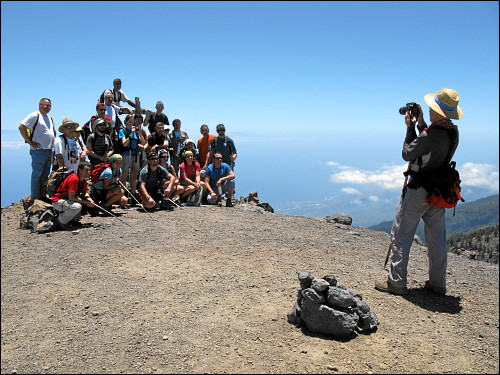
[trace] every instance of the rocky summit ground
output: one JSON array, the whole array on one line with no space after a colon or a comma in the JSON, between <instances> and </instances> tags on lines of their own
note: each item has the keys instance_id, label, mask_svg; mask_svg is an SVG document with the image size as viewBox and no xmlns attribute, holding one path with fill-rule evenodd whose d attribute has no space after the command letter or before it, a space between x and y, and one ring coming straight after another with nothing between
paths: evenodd
<instances>
[{"instance_id":1,"label":"rocky summit ground","mask_svg":"<svg viewBox=\"0 0 500 375\"><path fill-rule=\"evenodd\" d=\"M115 212L132 227L111 217L83 217L81 229L38 234L18 228L23 206L17 202L1 211L1 373L10 373L461 373L499 373L499 266L449 255L447 296L438 296L425 290L427 260L425 247L414 244L409 265L409 295L404 297L380 293L373 288L374 280L386 277L383 263L388 246L388 237L385 233L308 218L246 211L240 207L190 207L147 214L136 209ZM331 273L349 289L356 289L379 318L379 327L372 332L338 339L314 334L288 323L287 315L293 308L299 286L298 271L311 271L317 278Z\"/></svg>"}]
</instances>

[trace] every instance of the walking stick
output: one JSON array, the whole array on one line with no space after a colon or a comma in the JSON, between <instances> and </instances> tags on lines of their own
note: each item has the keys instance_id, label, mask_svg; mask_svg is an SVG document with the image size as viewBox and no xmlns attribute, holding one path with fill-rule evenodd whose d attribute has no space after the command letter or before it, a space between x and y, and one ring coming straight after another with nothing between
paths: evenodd
<instances>
[{"instance_id":1,"label":"walking stick","mask_svg":"<svg viewBox=\"0 0 500 375\"><path fill-rule=\"evenodd\" d=\"M135 197L125 186L120 180L119 182L124 189L129 193L141 208L147 213L150 218L154 220L152 216L150 214L145 208Z\"/></svg>"},{"instance_id":2,"label":"walking stick","mask_svg":"<svg viewBox=\"0 0 500 375\"><path fill-rule=\"evenodd\" d=\"M392 251L392 238L391 238L389 248L385 259L384 266L384 270L386 266L389 258ZM405 178L403 186L401 199L405 198L404 197L404 193L407 183L408 179L408 175L405 175ZM409 162L408 165L407 171L409 171L411 167L411 162Z\"/></svg>"},{"instance_id":3,"label":"walking stick","mask_svg":"<svg viewBox=\"0 0 500 375\"><path fill-rule=\"evenodd\" d=\"M127 225L131 227L132 227L132 226L121 219L114 215L113 214L102 207L94 203L94 205L106 213L112 216L121 221Z\"/></svg>"}]
</instances>

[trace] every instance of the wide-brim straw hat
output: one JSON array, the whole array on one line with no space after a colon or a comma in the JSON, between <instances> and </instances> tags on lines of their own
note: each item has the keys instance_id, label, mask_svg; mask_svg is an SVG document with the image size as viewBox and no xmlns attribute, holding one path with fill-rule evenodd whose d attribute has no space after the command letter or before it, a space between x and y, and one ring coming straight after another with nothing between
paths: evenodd
<instances>
[{"instance_id":1,"label":"wide-brim straw hat","mask_svg":"<svg viewBox=\"0 0 500 375\"><path fill-rule=\"evenodd\" d=\"M460 119L463 114L461 109L458 105L459 99L460 99L459 95L454 89L444 88L437 93L430 93L425 95L424 99L431 109L432 109L439 114L449 119Z\"/></svg>"},{"instance_id":2,"label":"wide-brim straw hat","mask_svg":"<svg viewBox=\"0 0 500 375\"><path fill-rule=\"evenodd\" d=\"M75 123L72 119L68 118L64 118L62 122L62 125L59 126L58 130L61 134L63 131L63 127L64 129L67 125L71 125L71 124L75 125L75 129L79 128L80 126L76 121Z\"/></svg>"}]
</instances>

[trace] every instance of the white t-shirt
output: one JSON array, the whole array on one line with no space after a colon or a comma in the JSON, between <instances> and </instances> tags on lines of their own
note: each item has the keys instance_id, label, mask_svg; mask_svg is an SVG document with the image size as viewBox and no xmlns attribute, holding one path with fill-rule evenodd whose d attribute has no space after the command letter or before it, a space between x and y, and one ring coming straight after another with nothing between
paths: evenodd
<instances>
[{"instance_id":1,"label":"white t-shirt","mask_svg":"<svg viewBox=\"0 0 500 375\"><path fill-rule=\"evenodd\" d=\"M28 115L21 123L25 126L33 133L33 128L38 118L38 122L35 128L35 131L32 138L33 142L37 142L41 145L41 149L53 149L54 145L54 141L55 135L53 120L49 115L43 115L37 111Z\"/></svg>"},{"instance_id":2,"label":"white t-shirt","mask_svg":"<svg viewBox=\"0 0 500 375\"><path fill-rule=\"evenodd\" d=\"M110 117L112 120L112 128L114 128L116 123L116 118L120 112L120 107L117 106L113 104L109 105L111 106L106 106L106 113L105 115Z\"/></svg>"},{"instance_id":3,"label":"white t-shirt","mask_svg":"<svg viewBox=\"0 0 500 375\"><path fill-rule=\"evenodd\" d=\"M123 102L123 103L127 103L127 102L129 99L128 98L122 90L120 89L119 91L115 91L114 94L114 102L118 104L119 104L119 101ZM120 100L119 100L118 99L120 93L121 95Z\"/></svg>"},{"instance_id":4,"label":"white t-shirt","mask_svg":"<svg viewBox=\"0 0 500 375\"><path fill-rule=\"evenodd\" d=\"M77 174L78 170L78 167L82 150L79 144L75 138L67 138L67 145L66 147L62 134L55 139L54 146L54 155L62 154L64 162L64 166L73 169Z\"/></svg>"}]
</instances>

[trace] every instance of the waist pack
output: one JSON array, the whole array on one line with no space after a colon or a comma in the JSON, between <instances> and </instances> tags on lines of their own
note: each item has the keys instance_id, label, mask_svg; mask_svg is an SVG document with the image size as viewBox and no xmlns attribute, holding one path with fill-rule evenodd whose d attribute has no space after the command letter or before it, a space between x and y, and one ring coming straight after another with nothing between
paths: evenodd
<instances>
[{"instance_id":1,"label":"waist pack","mask_svg":"<svg viewBox=\"0 0 500 375\"><path fill-rule=\"evenodd\" d=\"M426 201L429 205L446 208L452 208L456 206L459 201L465 202L461 195L460 177L459 173L456 169L456 162L453 161L448 164L446 164L434 171L426 173L421 171L418 175L418 182L420 186L424 187L429 194Z\"/></svg>"}]
</instances>

